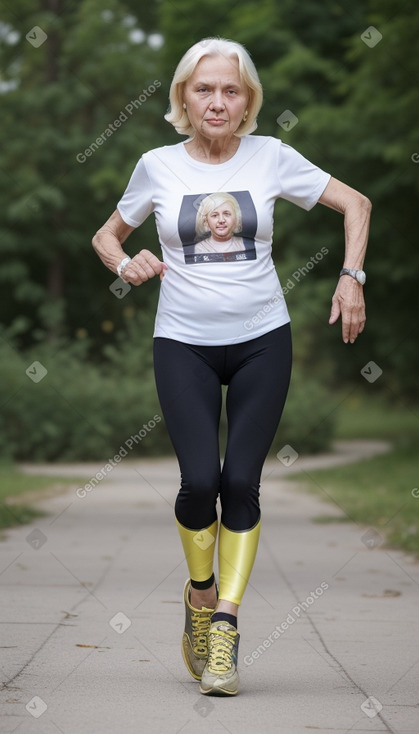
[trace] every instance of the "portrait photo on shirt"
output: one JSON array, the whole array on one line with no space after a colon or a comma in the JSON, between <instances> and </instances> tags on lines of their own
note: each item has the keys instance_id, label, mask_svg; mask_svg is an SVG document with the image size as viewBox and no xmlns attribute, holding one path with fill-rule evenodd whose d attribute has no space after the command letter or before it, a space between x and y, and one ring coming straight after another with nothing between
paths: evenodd
<instances>
[{"instance_id":1,"label":"portrait photo on shirt","mask_svg":"<svg viewBox=\"0 0 419 734\"><path fill-rule=\"evenodd\" d=\"M178 222L179 236L183 245L185 264L191 264L213 262L230 262L256 259L255 238L257 227L257 213L249 191L227 192L221 191L210 193L205 193L197 195L184 195L181 205Z\"/></svg>"}]
</instances>

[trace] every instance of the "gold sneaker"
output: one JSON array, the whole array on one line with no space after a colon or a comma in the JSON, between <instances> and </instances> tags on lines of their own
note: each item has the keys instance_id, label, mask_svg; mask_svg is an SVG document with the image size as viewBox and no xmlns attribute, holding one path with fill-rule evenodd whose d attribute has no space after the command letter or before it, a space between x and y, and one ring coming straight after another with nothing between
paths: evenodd
<instances>
[{"instance_id":1,"label":"gold sneaker","mask_svg":"<svg viewBox=\"0 0 419 734\"><path fill-rule=\"evenodd\" d=\"M184 592L185 614L185 628L182 639L182 654L186 667L194 679L200 680L208 657L208 634L211 622L211 616L215 610L210 608L195 609L190 602L190 578L185 582Z\"/></svg>"},{"instance_id":2,"label":"gold sneaker","mask_svg":"<svg viewBox=\"0 0 419 734\"><path fill-rule=\"evenodd\" d=\"M200 689L202 694L223 695L236 695L238 691L239 677L237 669L237 662L238 648L240 636L236 628L227 622L222 620L211 624L208 639L208 659L201 678Z\"/></svg>"}]
</instances>

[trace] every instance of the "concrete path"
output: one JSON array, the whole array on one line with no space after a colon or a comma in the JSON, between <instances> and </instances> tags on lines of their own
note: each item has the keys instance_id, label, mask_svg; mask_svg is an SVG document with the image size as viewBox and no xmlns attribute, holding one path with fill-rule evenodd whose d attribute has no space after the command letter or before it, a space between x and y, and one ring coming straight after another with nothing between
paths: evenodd
<instances>
[{"instance_id":1,"label":"concrete path","mask_svg":"<svg viewBox=\"0 0 419 734\"><path fill-rule=\"evenodd\" d=\"M340 444L334 457L300 458L288 467L276 459L266 462L261 487L263 519L261 541L253 573L239 614L241 693L233 699L203 697L182 663L180 645L184 617L182 591L187 572L173 518L173 504L180 479L174 459L121 461L89 492L86 482L104 467L97 465L37 467L37 471L85 476L85 482L37 503L51 514L31 524L6 531L0 544L0 584L2 708L0 732L23 734L210 734L279 733L283 734L385 732L417 734L419 730L419 563L405 554L382 548L379 534L352 524L317 524L311 519L320 514L340 514L340 510L286 481L287 474L331 463L343 463L386 450L385 444Z\"/></svg>"}]
</instances>

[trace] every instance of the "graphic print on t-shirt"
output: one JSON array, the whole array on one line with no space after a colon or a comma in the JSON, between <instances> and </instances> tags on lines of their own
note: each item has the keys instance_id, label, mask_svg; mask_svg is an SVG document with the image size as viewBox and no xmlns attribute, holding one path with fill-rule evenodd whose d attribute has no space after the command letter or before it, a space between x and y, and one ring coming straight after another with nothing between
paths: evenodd
<instances>
[{"instance_id":1,"label":"graphic print on t-shirt","mask_svg":"<svg viewBox=\"0 0 419 734\"><path fill-rule=\"evenodd\" d=\"M179 235L183 246L185 263L190 264L210 262L230 262L256 259L255 238L257 227L257 213L249 191L229 192L222 191L197 195L184 195L181 205L178 222Z\"/></svg>"}]
</instances>

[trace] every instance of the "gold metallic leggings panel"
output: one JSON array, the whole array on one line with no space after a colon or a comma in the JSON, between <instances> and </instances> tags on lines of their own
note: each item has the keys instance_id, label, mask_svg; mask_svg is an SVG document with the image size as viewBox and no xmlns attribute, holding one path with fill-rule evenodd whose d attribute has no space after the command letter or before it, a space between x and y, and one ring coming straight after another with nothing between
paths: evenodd
<instances>
[{"instance_id":1,"label":"gold metallic leggings panel","mask_svg":"<svg viewBox=\"0 0 419 734\"><path fill-rule=\"evenodd\" d=\"M182 544L190 576L194 581L204 581L210 578L213 571L213 561L218 528L218 522L217 520L208 527L201 530L193 530L183 527L175 517Z\"/></svg>"},{"instance_id":2,"label":"gold metallic leggings panel","mask_svg":"<svg viewBox=\"0 0 419 734\"><path fill-rule=\"evenodd\" d=\"M249 530L241 531L231 531L220 523L218 552L219 568L219 599L223 599L240 605L252 570L257 551L260 533L260 518L256 525ZM199 530L191 530L184 527L176 520L184 551L190 577L197 581L205 581L210 577L213 571L214 552L218 526L217 520L210 527Z\"/></svg>"}]
</instances>

